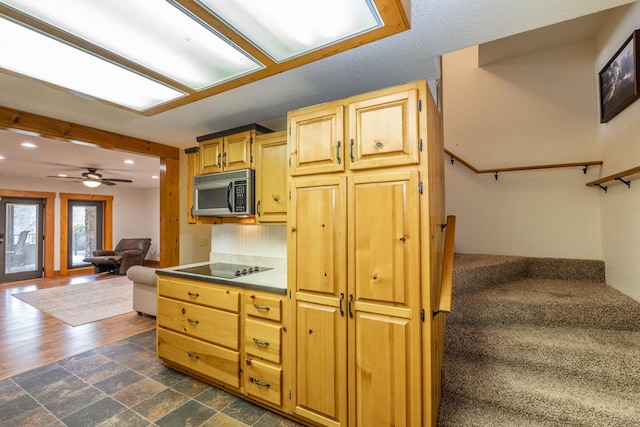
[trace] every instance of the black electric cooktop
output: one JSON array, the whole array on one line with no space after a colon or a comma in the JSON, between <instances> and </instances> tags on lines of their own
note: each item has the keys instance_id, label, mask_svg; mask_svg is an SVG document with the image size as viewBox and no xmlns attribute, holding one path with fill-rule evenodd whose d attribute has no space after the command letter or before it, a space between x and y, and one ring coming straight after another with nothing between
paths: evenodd
<instances>
[{"instance_id":1,"label":"black electric cooktop","mask_svg":"<svg viewBox=\"0 0 640 427\"><path fill-rule=\"evenodd\" d=\"M218 262L199 266L176 269L176 271L201 275L206 276L231 279L270 270L273 268L242 264L224 263Z\"/></svg>"}]
</instances>

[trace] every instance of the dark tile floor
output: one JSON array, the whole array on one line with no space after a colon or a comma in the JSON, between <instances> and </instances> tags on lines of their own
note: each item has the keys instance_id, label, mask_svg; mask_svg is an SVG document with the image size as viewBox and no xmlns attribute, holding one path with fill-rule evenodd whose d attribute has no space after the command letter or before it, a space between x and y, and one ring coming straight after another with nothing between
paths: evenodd
<instances>
[{"instance_id":1,"label":"dark tile floor","mask_svg":"<svg viewBox=\"0 0 640 427\"><path fill-rule=\"evenodd\" d=\"M225 392L164 366L155 356L155 330L94 350L0 381L0 427L51 426L105 427L140 426L211 426L239 427L300 426L295 423Z\"/></svg>"}]
</instances>

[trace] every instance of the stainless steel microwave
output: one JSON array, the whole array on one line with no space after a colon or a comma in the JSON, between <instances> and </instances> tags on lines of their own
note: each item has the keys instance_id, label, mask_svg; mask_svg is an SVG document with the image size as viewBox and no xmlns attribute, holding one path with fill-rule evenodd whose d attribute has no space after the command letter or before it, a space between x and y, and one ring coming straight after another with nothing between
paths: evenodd
<instances>
[{"instance_id":1,"label":"stainless steel microwave","mask_svg":"<svg viewBox=\"0 0 640 427\"><path fill-rule=\"evenodd\" d=\"M247 169L233 171L194 176L194 192L192 214L196 216L232 216L242 217L254 214L254 196L255 192L254 185L255 179L254 170Z\"/></svg>"}]
</instances>

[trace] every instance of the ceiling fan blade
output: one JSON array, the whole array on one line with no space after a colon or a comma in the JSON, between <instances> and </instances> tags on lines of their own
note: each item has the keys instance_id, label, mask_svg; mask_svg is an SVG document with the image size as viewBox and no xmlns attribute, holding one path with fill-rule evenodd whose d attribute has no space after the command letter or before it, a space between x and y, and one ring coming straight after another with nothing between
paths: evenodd
<instances>
[{"instance_id":1,"label":"ceiling fan blade","mask_svg":"<svg viewBox=\"0 0 640 427\"><path fill-rule=\"evenodd\" d=\"M112 186L116 185L115 183L108 180L102 179L98 181L103 184L108 186Z\"/></svg>"},{"instance_id":2,"label":"ceiling fan blade","mask_svg":"<svg viewBox=\"0 0 640 427\"><path fill-rule=\"evenodd\" d=\"M47 176L47 178L53 178L70 179L77 179L81 180L85 179L81 177L58 176Z\"/></svg>"},{"instance_id":3,"label":"ceiling fan blade","mask_svg":"<svg viewBox=\"0 0 640 427\"><path fill-rule=\"evenodd\" d=\"M119 182L132 183L133 181L129 179L122 179L106 178L102 178L102 181L106 180L114 182Z\"/></svg>"}]
</instances>

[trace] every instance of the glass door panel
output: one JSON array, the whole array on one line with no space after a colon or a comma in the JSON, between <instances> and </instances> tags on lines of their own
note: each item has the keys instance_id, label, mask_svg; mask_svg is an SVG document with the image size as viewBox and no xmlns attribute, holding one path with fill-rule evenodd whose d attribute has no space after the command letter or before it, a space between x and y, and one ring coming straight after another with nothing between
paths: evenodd
<instances>
[{"instance_id":1,"label":"glass door panel","mask_svg":"<svg viewBox=\"0 0 640 427\"><path fill-rule=\"evenodd\" d=\"M0 200L0 248L2 255L0 259L0 282L16 281L42 277L43 244L43 226L42 222L44 203L39 199L4 198Z\"/></svg>"},{"instance_id":2,"label":"glass door panel","mask_svg":"<svg viewBox=\"0 0 640 427\"><path fill-rule=\"evenodd\" d=\"M93 251L103 248L102 235L103 237L103 202L97 202L74 200L69 200L68 246L67 263L68 268L77 268L92 265L83 261L86 257L92 256Z\"/></svg>"}]
</instances>

